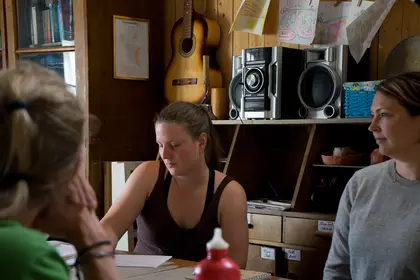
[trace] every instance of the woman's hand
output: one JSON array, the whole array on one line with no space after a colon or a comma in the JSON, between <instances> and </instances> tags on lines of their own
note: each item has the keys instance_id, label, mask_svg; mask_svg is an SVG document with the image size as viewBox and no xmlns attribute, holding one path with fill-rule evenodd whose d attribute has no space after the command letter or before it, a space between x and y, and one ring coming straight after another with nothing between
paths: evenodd
<instances>
[{"instance_id":1,"label":"woman's hand","mask_svg":"<svg viewBox=\"0 0 420 280\"><path fill-rule=\"evenodd\" d=\"M85 153L81 151L73 181L69 185L71 195L70 197L72 202L88 208L93 211L95 211L97 207L97 201L96 194L87 179L85 175L86 168L85 167Z\"/></svg>"},{"instance_id":2,"label":"woman's hand","mask_svg":"<svg viewBox=\"0 0 420 280\"><path fill-rule=\"evenodd\" d=\"M71 239L78 235L84 219L90 219L94 216L96 218L94 211L97 205L95 193L85 176L84 160L81 156L76 171L71 181L64 185L58 185L52 192L43 210L35 222L35 227L40 230L52 236L62 236Z\"/></svg>"}]
</instances>

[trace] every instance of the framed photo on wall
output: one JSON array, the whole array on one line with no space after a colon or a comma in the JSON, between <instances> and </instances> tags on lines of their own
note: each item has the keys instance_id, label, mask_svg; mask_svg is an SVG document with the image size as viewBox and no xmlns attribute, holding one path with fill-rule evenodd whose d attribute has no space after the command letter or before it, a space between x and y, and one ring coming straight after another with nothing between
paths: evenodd
<instances>
[{"instance_id":1,"label":"framed photo on wall","mask_svg":"<svg viewBox=\"0 0 420 280\"><path fill-rule=\"evenodd\" d=\"M113 17L114 47L114 78L117 79L142 80L149 80L149 21L146 19L142 19L115 15Z\"/></svg>"}]
</instances>

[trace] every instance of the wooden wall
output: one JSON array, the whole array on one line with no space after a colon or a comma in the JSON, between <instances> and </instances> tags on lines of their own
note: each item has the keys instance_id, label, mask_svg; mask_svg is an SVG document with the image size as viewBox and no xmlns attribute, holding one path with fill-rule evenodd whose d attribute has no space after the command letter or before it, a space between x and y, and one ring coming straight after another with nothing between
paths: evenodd
<instances>
[{"instance_id":1,"label":"wooden wall","mask_svg":"<svg viewBox=\"0 0 420 280\"><path fill-rule=\"evenodd\" d=\"M265 25L264 35L260 36L241 32L228 33L232 22L238 8L243 0L195 0L194 3L196 11L212 19L217 19L222 29L222 39L218 54L218 60L223 74L224 82L223 80L224 87L228 87L231 76L231 59L232 55L239 55L243 48L281 45L296 48L306 48L307 46L288 44L277 44L277 33L279 2L281 0L271 0L271 2ZM408 0L398 0L392 9L383 24L380 30L372 43L370 51L371 53L371 79L376 79L381 77L383 67L388 55L398 42L413 35L420 35L420 8ZM165 0L165 66L169 62L171 50L169 45L171 27L177 19L183 16L183 0Z\"/></svg>"},{"instance_id":2,"label":"wooden wall","mask_svg":"<svg viewBox=\"0 0 420 280\"><path fill-rule=\"evenodd\" d=\"M163 85L162 80L164 68L163 61L163 37L164 39L162 17L164 6L163 0L153 1L146 1L128 0L118 4L114 1L91 0L87 2L88 49L89 86L89 105L90 113L95 115L100 119L101 125L99 132L91 141L91 158L95 161L125 161L155 159L157 151L154 134L153 119L156 113L160 108L163 100ZM149 47L150 80L146 81L113 79L113 15L141 18L150 21Z\"/></svg>"},{"instance_id":3,"label":"wooden wall","mask_svg":"<svg viewBox=\"0 0 420 280\"><path fill-rule=\"evenodd\" d=\"M157 148L154 135L153 118L163 102L163 83L164 59L163 52L164 25L162 18L164 7L164 0L149 1L127 0L120 4L115 1L91 0L85 1L87 6L86 20L87 32L88 80L86 84L89 94L89 111L99 119L101 124L98 134L91 138L89 154L89 179L96 192L99 202L97 214L102 217L104 210L103 204L104 200L104 161L120 161L151 160L156 158ZM146 81L113 79L113 15L117 15L147 19L150 23L149 46L150 79Z\"/></svg>"}]
</instances>

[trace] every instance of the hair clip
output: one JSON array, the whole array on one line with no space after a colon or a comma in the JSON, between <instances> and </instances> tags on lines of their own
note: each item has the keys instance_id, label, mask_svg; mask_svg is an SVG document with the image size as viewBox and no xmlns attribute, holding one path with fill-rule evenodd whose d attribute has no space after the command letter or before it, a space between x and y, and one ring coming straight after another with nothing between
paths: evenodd
<instances>
[{"instance_id":1,"label":"hair clip","mask_svg":"<svg viewBox=\"0 0 420 280\"><path fill-rule=\"evenodd\" d=\"M23 173L12 172L6 174L1 177L0 178L0 186L5 187L9 187L14 185L18 182L22 180L26 181L28 184L29 178L29 176L28 175Z\"/></svg>"},{"instance_id":2,"label":"hair clip","mask_svg":"<svg viewBox=\"0 0 420 280\"><path fill-rule=\"evenodd\" d=\"M27 105L24 101L20 100L13 100L9 102L8 102L5 106L7 113L10 114L17 110L23 109L27 109Z\"/></svg>"}]
</instances>

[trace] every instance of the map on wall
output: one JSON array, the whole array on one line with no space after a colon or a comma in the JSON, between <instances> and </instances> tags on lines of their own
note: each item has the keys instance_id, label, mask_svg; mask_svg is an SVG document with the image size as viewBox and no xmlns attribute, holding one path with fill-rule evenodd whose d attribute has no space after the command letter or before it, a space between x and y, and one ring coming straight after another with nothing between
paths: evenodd
<instances>
[{"instance_id":1,"label":"map on wall","mask_svg":"<svg viewBox=\"0 0 420 280\"><path fill-rule=\"evenodd\" d=\"M133 79L144 80L149 78L149 36L149 30L148 21L146 20L114 16L114 78L125 79Z\"/></svg>"},{"instance_id":2,"label":"map on wall","mask_svg":"<svg viewBox=\"0 0 420 280\"><path fill-rule=\"evenodd\" d=\"M280 42L286 43L290 43L307 45L311 44L315 36L317 17L319 4L319 0L282 0L280 3L280 9L279 13L280 15L278 31L278 38Z\"/></svg>"}]
</instances>

